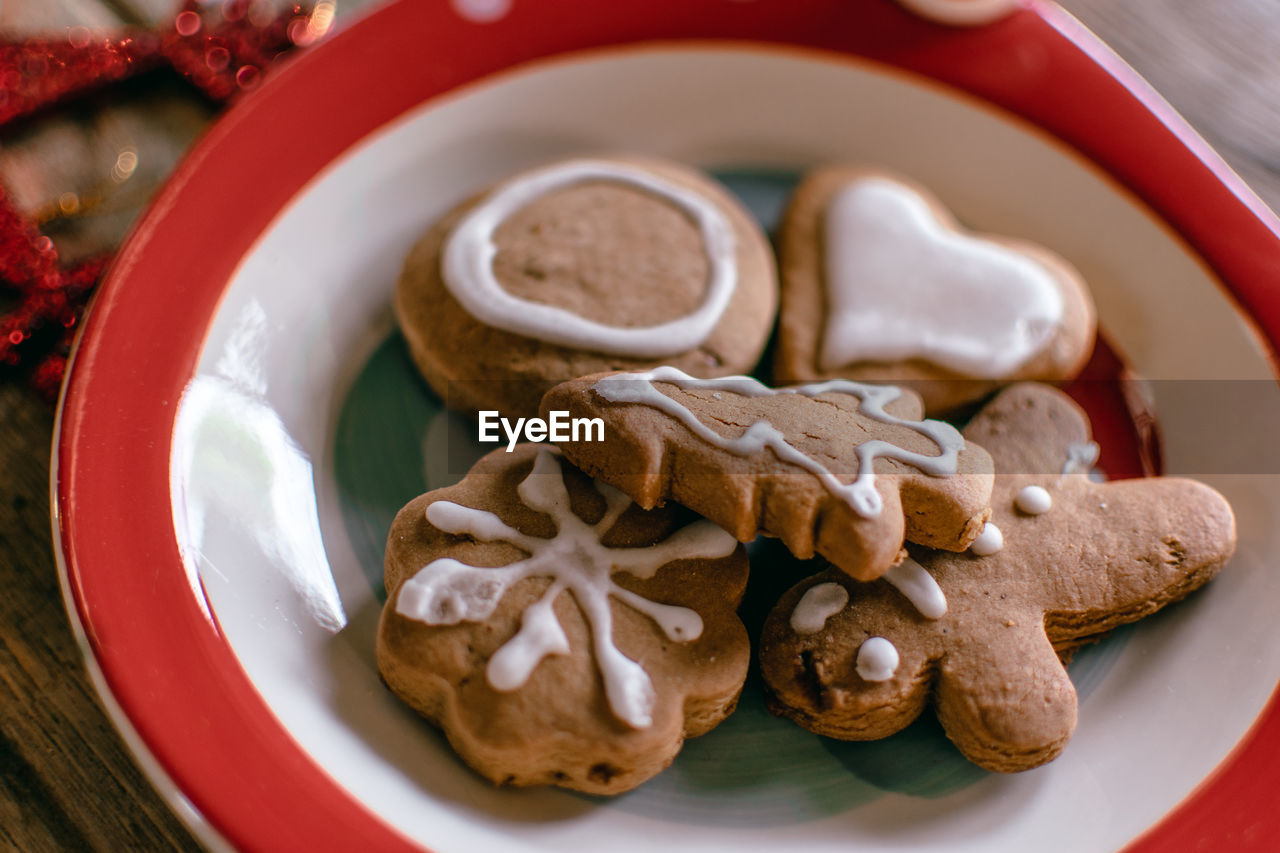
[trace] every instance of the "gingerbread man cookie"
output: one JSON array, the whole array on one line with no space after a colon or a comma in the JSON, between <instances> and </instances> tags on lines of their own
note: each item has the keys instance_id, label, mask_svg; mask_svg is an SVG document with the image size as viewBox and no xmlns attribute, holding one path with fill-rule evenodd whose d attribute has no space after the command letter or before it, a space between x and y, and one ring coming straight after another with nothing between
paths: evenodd
<instances>
[{"instance_id":1,"label":"gingerbread man cookie","mask_svg":"<svg viewBox=\"0 0 1280 853\"><path fill-rule=\"evenodd\" d=\"M699 380L669 366L642 372L589 376L559 385L542 400L543 413L564 409L573 417L600 417L604 423L604 441L563 441L560 448L575 465L624 492L643 507L654 507L670 498L689 507L747 542L763 532L780 538L801 559L820 553L855 578L877 578L902 557L904 539L938 548L964 550L983 527L992 480L990 457L944 422L923 420L919 397L891 386L871 386L841 380L774 390L746 376Z\"/></svg>"},{"instance_id":2,"label":"gingerbread man cookie","mask_svg":"<svg viewBox=\"0 0 1280 853\"><path fill-rule=\"evenodd\" d=\"M700 519L677 530L674 510L642 511L614 489L595 483L563 462L555 449L528 444L484 456L459 484L422 495L400 510L389 533L385 564L386 601L379 627L376 652L382 678L399 697L442 729L459 756L485 777L504 786L553 785L599 794L616 794L640 784L672 762L684 738L706 733L733 710L744 681L750 654L746 632L735 611L746 586L748 567L744 549L717 526Z\"/></svg>"},{"instance_id":3,"label":"gingerbread man cookie","mask_svg":"<svg viewBox=\"0 0 1280 853\"><path fill-rule=\"evenodd\" d=\"M774 264L766 238L741 204L709 176L685 166L657 159L600 157L563 161L521 173L451 210L429 229L409 254L395 295L395 312L416 366L448 406L464 410L496 410L511 418L535 416L541 394L558 382L586 374L670 363L701 377L749 371L759 359L772 327L778 297Z\"/></svg>"},{"instance_id":4,"label":"gingerbread man cookie","mask_svg":"<svg viewBox=\"0 0 1280 853\"><path fill-rule=\"evenodd\" d=\"M811 172L796 190L784 218L780 240L782 303L774 368L776 382L806 382L835 377L907 384L923 396L929 413L942 412L983 396L1001 384L1022 379L1059 380L1074 377L1090 357L1096 329L1094 305L1082 278L1064 259L1039 246L1021 240L966 232L931 193L899 177L856 167L827 167Z\"/></svg>"},{"instance_id":5,"label":"gingerbread man cookie","mask_svg":"<svg viewBox=\"0 0 1280 853\"><path fill-rule=\"evenodd\" d=\"M1088 478L1088 461L1096 454L1084 414L1069 398L1048 386L1021 384L1004 391L975 418L964 434L990 450L997 467L992 519L968 553L952 554L913 548L898 583L859 584L831 569L792 587L767 618L759 648L772 709L816 733L848 740L878 739L902 730L932 701L947 735L972 762L993 771L1026 770L1052 760L1063 750L1076 725L1077 695L1058 655L1186 596L1212 578L1235 551L1235 525L1231 508L1216 491L1198 482L1170 477L1098 483Z\"/></svg>"}]
</instances>

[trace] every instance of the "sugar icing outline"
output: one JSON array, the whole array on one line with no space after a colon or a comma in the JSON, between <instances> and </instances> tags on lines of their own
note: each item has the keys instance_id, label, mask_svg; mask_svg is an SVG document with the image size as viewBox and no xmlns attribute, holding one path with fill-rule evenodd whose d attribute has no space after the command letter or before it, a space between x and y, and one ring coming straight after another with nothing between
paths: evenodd
<instances>
[{"instance_id":1,"label":"sugar icing outline","mask_svg":"<svg viewBox=\"0 0 1280 853\"><path fill-rule=\"evenodd\" d=\"M697 348L708 338L728 306L738 284L737 240L730 222L709 197L641 168L611 161L579 159L528 172L504 184L464 215L444 243L441 261L442 281L452 296L477 320L491 327L565 347L634 358L663 358ZM517 297L501 286L492 270L497 250L493 237L498 227L518 210L549 192L588 182L616 183L638 189L675 206L698 226L710 269L706 292L701 304L691 313L662 324L645 327L622 327L598 323L562 308Z\"/></svg>"},{"instance_id":2,"label":"sugar icing outline","mask_svg":"<svg viewBox=\"0 0 1280 853\"><path fill-rule=\"evenodd\" d=\"M961 434L949 424L935 420L907 420L887 413L884 407L902 395L900 387L888 385L876 386L839 379L777 389L773 389L748 376L733 376L716 379L697 379L672 366L662 366L648 371L615 374L599 379L592 388L606 402L646 404L678 419L698 437L721 449L745 457L769 447L781 461L797 466L817 476L829 493L845 501L862 518L879 517L884 503L875 488L874 460L881 457L895 459L936 477L952 476L957 472L959 454L966 444ZM859 472L851 484L841 483L831 471L787 442L785 435L763 419L755 421L739 438L727 439L705 425L690 409L655 388L653 382L663 382L679 388L729 392L748 397L799 395L812 398L829 393L842 393L858 398L860 413L882 423L910 428L932 440L941 452L935 457L908 451L881 439L866 440L855 449Z\"/></svg>"}]
</instances>

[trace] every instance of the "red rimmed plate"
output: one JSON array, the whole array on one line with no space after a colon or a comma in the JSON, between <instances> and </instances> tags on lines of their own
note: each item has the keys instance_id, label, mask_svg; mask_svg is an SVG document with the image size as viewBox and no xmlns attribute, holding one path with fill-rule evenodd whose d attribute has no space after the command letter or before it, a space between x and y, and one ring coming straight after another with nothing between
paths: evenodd
<instances>
[{"instance_id":1,"label":"red rimmed plate","mask_svg":"<svg viewBox=\"0 0 1280 853\"><path fill-rule=\"evenodd\" d=\"M1280 639L1270 627L1280 583L1267 568L1280 543L1268 520L1280 504L1280 486L1266 473L1270 418L1280 407L1269 359L1280 336L1279 245L1275 220L1167 109L1071 20L1052 7L1032 7L981 31L934 28L883 2L521 3L494 20L471 21L447 4L404 1L375 14L296 61L226 115L185 163L122 252L86 325L64 396L55 464L55 511L69 603L109 706L154 776L208 841L261 850L440 847L686 846L1024 849L1049 837L1075 849L1227 843L1264 845L1279 830L1265 797L1280 784L1280 711L1268 700L1280 675ZM744 713L688 749L676 767L635 794L608 803L555 792L494 792L459 766L435 735L385 695L371 666L379 524L398 493L448 477L449 422L406 376L387 319L387 299L404 251L428 221L464 194L513 170L560 155L605 149L658 153L717 170L766 217L788 175L828 158L882 163L926 183L974 228L1038 239L1074 261L1094 285L1104 326L1140 372L1179 389L1161 408L1169 469L1205 475L1231 497L1241 517L1241 550L1228 573L1193 601L1099 648L1077 673L1084 697L1080 732L1062 760L1017 778L979 776L958 765L940 776L897 765L950 761L929 730L876 750L843 750ZM1227 412L1207 394L1250 400L1250 418ZM397 447L411 473L372 452Z\"/></svg>"}]
</instances>

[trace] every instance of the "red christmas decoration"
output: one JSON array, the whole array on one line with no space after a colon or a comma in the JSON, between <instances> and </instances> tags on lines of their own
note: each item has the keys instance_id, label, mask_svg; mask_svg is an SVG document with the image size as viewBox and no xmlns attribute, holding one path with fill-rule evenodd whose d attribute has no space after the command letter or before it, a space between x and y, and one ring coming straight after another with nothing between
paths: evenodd
<instances>
[{"instance_id":1,"label":"red christmas decoration","mask_svg":"<svg viewBox=\"0 0 1280 853\"><path fill-rule=\"evenodd\" d=\"M105 87L146 70L169 65L214 101L222 102L257 84L261 72L288 49L310 43L325 32L331 20L333 3L319 3L313 12L300 6L264 15L247 0L231 0L215 6L185 0L170 24L159 31L125 30L103 39L82 27L70 28L65 39L0 40L0 127L71 99ZM93 257L73 265L61 265L53 241L19 213L4 188L0 186L0 288L12 294L14 306L0 313L0 362L7 376L16 375L15 367L29 367L28 380L46 399L56 400L73 334L91 291L107 265L110 256Z\"/></svg>"}]
</instances>

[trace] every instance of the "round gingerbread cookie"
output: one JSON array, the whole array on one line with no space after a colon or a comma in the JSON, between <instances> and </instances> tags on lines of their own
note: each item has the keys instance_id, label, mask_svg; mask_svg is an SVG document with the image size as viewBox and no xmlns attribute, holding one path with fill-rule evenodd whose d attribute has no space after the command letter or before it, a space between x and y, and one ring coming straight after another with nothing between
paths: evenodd
<instances>
[{"instance_id":1,"label":"round gingerbread cookie","mask_svg":"<svg viewBox=\"0 0 1280 853\"><path fill-rule=\"evenodd\" d=\"M796 190L784 218L780 240L782 304L774 369L777 383L839 378L900 383L920 393L932 415L979 399L1001 385L1017 380L1059 381L1074 377L1090 358L1097 322L1092 299L1082 278L1068 262L1043 247L1013 238L967 232L930 192L901 177L866 168L833 165L810 172Z\"/></svg>"},{"instance_id":2,"label":"round gingerbread cookie","mask_svg":"<svg viewBox=\"0 0 1280 853\"><path fill-rule=\"evenodd\" d=\"M378 629L377 660L383 680L397 695L440 728L463 760L492 782L509 786L554 785L596 794L615 794L631 789L668 766L686 738L708 732L734 709L746 676L750 654L746 631L735 611L747 585L748 563L744 548L723 530L700 518L682 526L675 507L643 511L620 492L593 481L567 463L554 448L524 443L511 452L495 451L479 461L459 484L417 497L399 512L390 530L385 557L386 601Z\"/></svg>"},{"instance_id":3,"label":"round gingerbread cookie","mask_svg":"<svg viewBox=\"0 0 1280 853\"><path fill-rule=\"evenodd\" d=\"M563 161L522 173L455 207L429 229L409 254L395 296L396 315L417 367L448 406L466 411L497 410L508 417L533 417L542 393L559 382L587 374L672 364L695 376L720 376L749 371L757 363L773 324L777 301L775 269L767 242L752 218L725 189L695 169L664 161L635 158L594 158Z\"/></svg>"}]
</instances>

